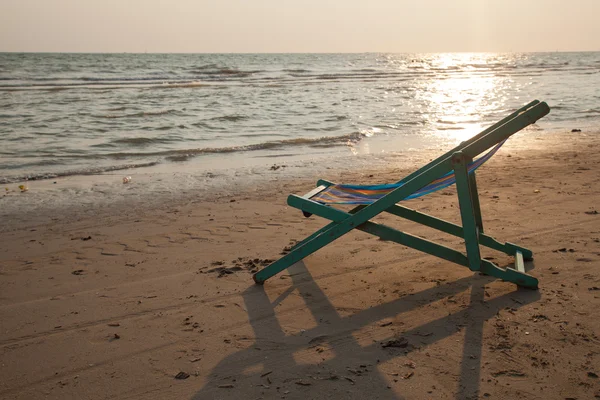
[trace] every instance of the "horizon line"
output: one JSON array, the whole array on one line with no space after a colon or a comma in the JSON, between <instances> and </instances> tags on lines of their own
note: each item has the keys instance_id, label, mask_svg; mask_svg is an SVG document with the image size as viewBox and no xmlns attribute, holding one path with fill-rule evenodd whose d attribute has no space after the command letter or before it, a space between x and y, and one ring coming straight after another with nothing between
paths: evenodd
<instances>
[{"instance_id":1,"label":"horizon line","mask_svg":"<svg viewBox=\"0 0 600 400\"><path fill-rule=\"evenodd\" d=\"M137 54L156 54L154 55L167 54L179 55L188 54L444 54L453 53L458 54L462 53L467 54L491 54L489 53L504 54L533 53L591 53L600 52L600 50L548 50L526 51L435 51L413 52L381 51L332 52L324 51L307 52L301 51L279 52L275 51L271 52L237 52L233 51L213 52L164 52L114 51L110 52L100 51L10 51L0 50L0 54Z\"/></svg>"}]
</instances>

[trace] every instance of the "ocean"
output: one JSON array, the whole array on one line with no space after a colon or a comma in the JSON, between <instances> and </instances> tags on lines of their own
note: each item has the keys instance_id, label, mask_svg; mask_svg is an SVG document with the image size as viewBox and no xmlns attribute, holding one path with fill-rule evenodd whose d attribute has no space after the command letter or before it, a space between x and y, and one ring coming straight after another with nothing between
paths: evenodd
<instances>
[{"instance_id":1,"label":"ocean","mask_svg":"<svg viewBox=\"0 0 600 400\"><path fill-rule=\"evenodd\" d=\"M7 183L119 171L123 175L135 174L139 169L161 166L204 172L209 170L299 163L303 165L334 165L351 162L354 157L394 154L432 147L448 148L535 98L548 102L553 112L543 120L545 130L590 129L600 123L600 52L551 53L345 54L64 54L0 53L0 183Z\"/></svg>"}]
</instances>

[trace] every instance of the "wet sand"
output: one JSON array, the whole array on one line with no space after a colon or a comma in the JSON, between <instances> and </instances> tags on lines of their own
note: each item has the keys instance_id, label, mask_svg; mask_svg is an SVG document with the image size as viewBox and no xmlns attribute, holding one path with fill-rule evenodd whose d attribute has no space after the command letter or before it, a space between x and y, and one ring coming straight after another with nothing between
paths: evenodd
<instances>
[{"instance_id":1,"label":"wet sand","mask_svg":"<svg viewBox=\"0 0 600 400\"><path fill-rule=\"evenodd\" d=\"M507 145L477 173L485 230L500 241L510 241L533 250L534 262L527 266L540 281L539 291L518 289L515 285L473 273L466 268L354 231L260 286L254 285L250 272L279 257L286 248L326 223L318 218L305 219L300 212L285 205L286 194L309 192L317 178L351 182L393 181L412 171L401 167L353 172L329 170L309 180L280 179L274 169L271 181L238 192L229 191L132 208L34 213L3 221L0 245L0 399L105 399L109 398L280 399L459 399L494 398L589 399L600 396L600 213L600 137L597 132L567 133L534 143L533 150ZM454 222L460 221L453 187L405 205ZM388 216L376 220L461 250L461 240ZM513 262L511 257L484 249L482 254L503 267Z\"/></svg>"}]
</instances>

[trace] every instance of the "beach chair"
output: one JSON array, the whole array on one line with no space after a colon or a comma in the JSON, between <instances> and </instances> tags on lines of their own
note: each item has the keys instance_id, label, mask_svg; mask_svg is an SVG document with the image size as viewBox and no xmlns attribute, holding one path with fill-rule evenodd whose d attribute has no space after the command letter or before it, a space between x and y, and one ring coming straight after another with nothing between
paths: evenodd
<instances>
[{"instance_id":1,"label":"beach chair","mask_svg":"<svg viewBox=\"0 0 600 400\"><path fill-rule=\"evenodd\" d=\"M470 269L511 282L523 287L537 289L539 280L525 272L524 261L532 259L532 251L512 243L502 243L484 233L475 175L475 170L495 153L502 144L512 135L548 114L550 110L546 103L535 100L394 184L361 186L353 185L338 185L325 180L319 180L315 189L302 196L292 195L288 196L288 205L299 209L308 217L313 214L333 221L295 245L290 252L253 275L254 281L261 285L268 279L342 236L355 229L377 236L384 240L395 242L464 266ZM448 186L456 183L462 226L454 224L406 207L397 203L404 200L421 196ZM383 211L464 239L467 254L433 242L369 220ZM514 267L501 268L480 255L480 245L514 256L515 260ZM332 204L357 204L354 209L347 211L334 208ZM484 156L473 159L488 150Z\"/></svg>"}]
</instances>

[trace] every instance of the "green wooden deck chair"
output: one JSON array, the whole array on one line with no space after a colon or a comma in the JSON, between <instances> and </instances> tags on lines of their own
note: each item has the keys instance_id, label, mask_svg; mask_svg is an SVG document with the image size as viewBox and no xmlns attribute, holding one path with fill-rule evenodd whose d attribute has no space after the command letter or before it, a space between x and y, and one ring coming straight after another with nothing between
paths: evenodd
<instances>
[{"instance_id":1,"label":"green wooden deck chair","mask_svg":"<svg viewBox=\"0 0 600 400\"><path fill-rule=\"evenodd\" d=\"M535 100L394 184L362 186L350 185L336 185L329 181L319 180L315 189L302 196L292 195L288 196L288 204L301 210L307 218L313 214L333 221L295 245L290 252L263 269L255 273L253 277L256 283L262 284L268 279L354 229L360 230L467 267L473 271L478 271L529 288L538 288L538 280L525 272L524 261L532 259L532 251L511 243L502 243L484 233L474 170L493 155L507 138L549 113L550 109L546 103ZM462 226L451 223L400 205L400 201L424 195L456 182ZM374 217L383 211L462 238L465 242L466 254L416 236L370 221ZM501 268L490 261L480 257L480 244L515 257L514 267ZM359 204L348 212L334 208L331 204ZM487 154L480 158L473 160L487 150Z\"/></svg>"}]
</instances>

